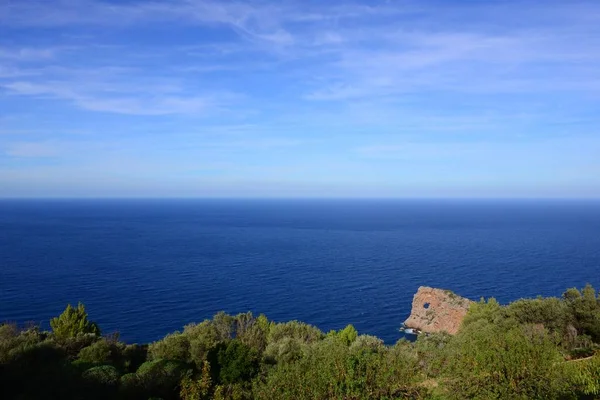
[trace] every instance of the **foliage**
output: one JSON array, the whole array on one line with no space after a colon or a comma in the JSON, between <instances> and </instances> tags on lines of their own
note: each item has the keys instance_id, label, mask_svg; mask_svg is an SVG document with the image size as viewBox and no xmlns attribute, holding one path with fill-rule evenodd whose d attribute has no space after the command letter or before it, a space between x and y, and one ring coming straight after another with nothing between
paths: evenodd
<instances>
[{"instance_id":1,"label":"foliage","mask_svg":"<svg viewBox=\"0 0 600 400\"><path fill-rule=\"evenodd\" d=\"M257 351L244 344L238 338L225 343L220 344L216 349L216 361L215 370L218 371L219 382L225 384L233 384L248 381L253 378L258 371L258 360Z\"/></svg>"},{"instance_id":2,"label":"foliage","mask_svg":"<svg viewBox=\"0 0 600 400\"><path fill-rule=\"evenodd\" d=\"M375 352L383 350L384 342L380 339L374 336L368 335L359 335L351 342L350 347L351 351L370 351Z\"/></svg>"},{"instance_id":3,"label":"foliage","mask_svg":"<svg viewBox=\"0 0 600 400\"><path fill-rule=\"evenodd\" d=\"M212 389L212 382L210 369L210 365L206 360L203 364L199 379L193 379L192 374L188 373L182 380L180 386L180 398L183 400L201 400L210 398L210 396Z\"/></svg>"},{"instance_id":4,"label":"foliage","mask_svg":"<svg viewBox=\"0 0 600 400\"><path fill-rule=\"evenodd\" d=\"M586 359L581 361L576 361L567 363L566 368L571 383L570 388L581 397L586 396L596 396L600 397L600 352L590 359Z\"/></svg>"},{"instance_id":5,"label":"foliage","mask_svg":"<svg viewBox=\"0 0 600 400\"><path fill-rule=\"evenodd\" d=\"M106 339L101 340L97 341L91 345L82 349L79 353L78 360L84 363L103 364L108 363L111 359L113 355L113 349Z\"/></svg>"},{"instance_id":6,"label":"foliage","mask_svg":"<svg viewBox=\"0 0 600 400\"><path fill-rule=\"evenodd\" d=\"M101 399L114 398L117 393L119 381L119 372L112 366L104 365L91 368L84 372L82 376L84 381L84 389L88 398Z\"/></svg>"},{"instance_id":7,"label":"foliage","mask_svg":"<svg viewBox=\"0 0 600 400\"><path fill-rule=\"evenodd\" d=\"M187 325L184 329L183 335L187 337L189 341L190 360L195 363L198 368L202 366L208 355L209 351L215 347L221 340L221 335L212 321L205 321L199 324L195 324Z\"/></svg>"},{"instance_id":8,"label":"foliage","mask_svg":"<svg viewBox=\"0 0 600 400\"><path fill-rule=\"evenodd\" d=\"M235 337L248 346L254 348L257 352L262 353L265 349L267 345L267 338L270 328L270 324L267 318L262 314L255 318L251 312L238 314L235 318Z\"/></svg>"},{"instance_id":9,"label":"foliage","mask_svg":"<svg viewBox=\"0 0 600 400\"><path fill-rule=\"evenodd\" d=\"M289 321L289 322L273 324L270 328L267 342L272 343L276 342L283 338L292 338L300 341L304 343L313 343L323 338L324 336L322 332L317 328L311 325L297 321Z\"/></svg>"},{"instance_id":10,"label":"foliage","mask_svg":"<svg viewBox=\"0 0 600 400\"><path fill-rule=\"evenodd\" d=\"M552 333L557 333L563 338L567 333L568 326L574 322L568 305L564 302L557 298L540 298L535 299L522 299L509 304L504 310L505 317L514 319L520 324L541 324Z\"/></svg>"},{"instance_id":11,"label":"foliage","mask_svg":"<svg viewBox=\"0 0 600 400\"><path fill-rule=\"evenodd\" d=\"M80 335L87 334L100 335L100 330L97 324L88 320L88 316L82 303L79 303L76 309L69 304L61 315L49 321L55 336L60 339L74 338Z\"/></svg>"},{"instance_id":12,"label":"foliage","mask_svg":"<svg viewBox=\"0 0 600 400\"><path fill-rule=\"evenodd\" d=\"M490 323L484 319L480 319L461 331L449 344L453 348L452 361L447 367L447 379L446 384L450 398L462 399L466 398L527 399L547 399L558 398L567 392L560 371L556 366L562 358L552 338L543 327L532 325L518 326L505 330L503 326Z\"/></svg>"},{"instance_id":13,"label":"foliage","mask_svg":"<svg viewBox=\"0 0 600 400\"><path fill-rule=\"evenodd\" d=\"M45 332L34 326L22 329L12 324L0 324L0 399L151 399L240 399L387 399L577 399L600 398L600 353L588 358L600 349L600 302L594 288L588 285L581 290L568 288L561 298L520 299L504 307L492 298L472 304L458 333L453 336L446 333L420 335L414 344L403 339L390 347L374 336L359 334L352 325L326 335L316 327L299 321L277 323L270 321L263 314L256 317L250 312L232 316L221 312L209 320L185 326L182 332L172 333L149 345L128 345L119 341L117 336L101 338L97 325L89 321L83 305L69 306L61 316L52 319L52 332Z\"/></svg>"},{"instance_id":14,"label":"foliage","mask_svg":"<svg viewBox=\"0 0 600 400\"><path fill-rule=\"evenodd\" d=\"M479 302L474 303L470 306L467 314L462 323L461 328L465 329L471 325L476 323L482 320L488 323L499 323L502 317L502 308L495 298L491 298L486 301L483 297Z\"/></svg>"},{"instance_id":15,"label":"foliage","mask_svg":"<svg viewBox=\"0 0 600 400\"><path fill-rule=\"evenodd\" d=\"M400 348L395 347L390 349L383 347L375 351L360 351L360 348L351 349L347 344L335 337L331 337L310 346L307 356L293 362L278 364L264 381L256 381L254 395L259 399L317 399L421 398L424 391L416 385L418 372L416 360Z\"/></svg>"},{"instance_id":16,"label":"foliage","mask_svg":"<svg viewBox=\"0 0 600 400\"><path fill-rule=\"evenodd\" d=\"M563 295L563 297L573 313L576 328L579 333L589 335L594 342L600 343L600 301L596 296L596 290L588 283L581 292L574 288L568 289Z\"/></svg>"},{"instance_id":17,"label":"foliage","mask_svg":"<svg viewBox=\"0 0 600 400\"><path fill-rule=\"evenodd\" d=\"M264 355L265 360L270 363L288 363L300 359L304 354L308 345L297 339L286 337L269 344L265 350Z\"/></svg>"},{"instance_id":18,"label":"foliage","mask_svg":"<svg viewBox=\"0 0 600 400\"><path fill-rule=\"evenodd\" d=\"M190 372L186 365L180 362L168 360L153 360L142 364L136 372L138 383L147 395L149 397L153 395L165 399L173 399L177 398L179 391L179 382Z\"/></svg>"},{"instance_id":19,"label":"foliage","mask_svg":"<svg viewBox=\"0 0 600 400\"><path fill-rule=\"evenodd\" d=\"M339 331L333 331L329 332L327 336L336 338L348 346L354 342L358 335L358 333L354 327L354 326L350 324L343 329Z\"/></svg>"},{"instance_id":20,"label":"foliage","mask_svg":"<svg viewBox=\"0 0 600 400\"><path fill-rule=\"evenodd\" d=\"M449 354L449 344L452 338L447 332L441 332L428 335L422 335L417 338L414 346L419 362L419 364L423 371L430 377L439 377L450 361Z\"/></svg>"},{"instance_id":21,"label":"foliage","mask_svg":"<svg viewBox=\"0 0 600 400\"><path fill-rule=\"evenodd\" d=\"M160 341L150 344L148 350L148 357L153 360L160 359L174 360L178 361L187 362L191 362L190 349L190 342L188 336L178 333L168 335Z\"/></svg>"}]
</instances>

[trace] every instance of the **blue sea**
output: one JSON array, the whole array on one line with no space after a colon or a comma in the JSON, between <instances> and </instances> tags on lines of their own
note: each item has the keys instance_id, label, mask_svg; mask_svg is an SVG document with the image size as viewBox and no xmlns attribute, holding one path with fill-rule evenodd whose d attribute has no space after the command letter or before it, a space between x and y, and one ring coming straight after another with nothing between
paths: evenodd
<instances>
[{"instance_id":1,"label":"blue sea","mask_svg":"<svg viewBox=\"0 0 600 400\"><path fill-rule=\"evenodd\" d=\"M67 303L84 302L92 319L98 322L105 333L118 331L127 342L149 342L223 310L230 313L253 311L278 321L297 319L314 324L326 331L354 324L359 332L376 335L391 344L402 336L398 329L410 312L412 297L420 285L450 289L468 298L493 297L504 303L526 296L560 296L566 287L583 287L588 281L600 289L600 201L494 200L1 200L0 205L0 321L26 322L33 321L47 327L49 319L61 313Z\"/></svg>"}]
</instances>

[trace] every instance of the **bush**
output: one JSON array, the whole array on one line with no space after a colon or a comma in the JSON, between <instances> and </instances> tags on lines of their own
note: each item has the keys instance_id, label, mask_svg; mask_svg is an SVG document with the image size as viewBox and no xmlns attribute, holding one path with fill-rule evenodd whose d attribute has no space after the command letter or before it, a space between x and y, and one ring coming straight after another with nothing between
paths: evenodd
<instances>
[{"instance_id":1,"label":"bush","mask_svg":"<svg viewBox=\"0 0 600 400\"><path fill-rule=\"evenodd\" d=\"M112 360L113 352L112 346L105 339L101 339L89 346L84 348L79 352L78 357L78 361L83 363L100 364L104 364L108 363Z\"/></svg>"},{"instance_id":2,"label":"bush","mask_svg":"<svg viewBox=\"0 0 600 400\"><path fill-rule=\"evenodd\" d=\"M596 290L589 284L580 292L574 288L568 290L562 295L572 312L575 320L575 326L579 334L585 334L590 336L595 343L600 343L600 301L596 296Z\"/></svg>"},{"instance_id":3,"label":"bush","mask_svg":"<svg viewBox=\"0 0 600 400\"><path fill-rule=\"evenodd\" d=\"M469 398L528 399L549 399L558 398L567 392L564 380L557 365L563 360L552 338L543 327L533 325L514 327L506 331L500 326L492 324L484 320L479 320L460 332L449 344L453 347L452 362L448 364L446 386L448 390L448 397L459 399Z\"/></svg>"},{"instance_id":4,"label":"bush","mask_svg":"<svg viewBox=\"0 0 600 400\"><path fill-rule=\"evenodd\" d=\"M354 326L350 324L343 329L339 331L333 331L329 332L327 336L334 337L336 338L348 346L357 338L358 334Z\"/></svg>"},{"instance_id":5,"label":"bush","mask_svg":"<svg viewBox=\"0 0 600 400\"><path fill-rule=\"evenodd\" d=\"M190 346L190 360L195 363L196 367L199 369L207 358L209 351L215 347L220 341L221 336L214 325L211 321L205 321L199 324L193 324L185 326L183 334L188 338Z\"/></svg>"},{"instance_id":6,"label":"bush","mask_svg":"<svg viewBox=\"0 0 600 400\"><path fill-rule=\"evenodd\" d=\"M451 340L452 340L452 336L445 332L426 335L419 335L414 345L421 369L430 377L439 377L448 364L452 362L453 358L449 356L449 351L448 347Z\"/></svg>"},{"instance_id":7,"label":"bush","mask_svg":"<svg viewBox=\"0 0 600 400\"><path fill-rule=\"evenodd\" d=\"M568 326L574 322L573 317L567 304L563 301L557 298L538 298L536 299L523 299L514 302L505 307L504 314L507 318L511 318L515 320L520 324L541 324L551 332L559 333L561 338L566 336Z\"/></svg>"},{"instance_id":8,"label":"bush","mask_svg":"<svg viewBox=\"0 0 600 400\"><path fill-rule=\"evenodd\" d=\"M323 338L324 336L323 332L314 326L298 321L289 321L291 322L279 323L271 325L268 336L268 343L276 342L283 338L292 338L300 341L304 343L313 343Z\"/></svg>"},{"instance_id":9,"label":"bush","mask_svg":"<svg viewBox=\"0 0 600 400\"><path fill-rule=\"evenodd\" d=\"M132 345L125 345L122 351L123 365L123 370L129 372L134 372L146 361L147 357L147 345L140 345L134 344Z\"/></svg>"},{"instance_id":10,"label":"bush","mask_svg":"<svg viewBox=\"0 0 600 400\"><path fill-rule=\"evenodd\" d=\"M305 353L308 345L297 339L286 337L269 344L265 350L264 354L265 360L271 363L287 363L295 361L301 358Z\"/></svg>"},{"instance_id":11,"label":"bush","mask_svg":"<svg viewBox=\"0 0 600 400\"><path fill-rule=\"evenodd\" d=\"M235 317L235 338L239 340L246 345L255 349L258 353L262 353L265 349L267 345L267 338L270 328L270 324L266 316L261 314L258 318L254 318L251 312L239 314Z\"/></svg>"},{"instance_id":12,"label":"bush","mask_svg":"<svg viewBox=\"0 0 600 400\"><path fill-rule=\"evenodd\" d=\"M572 387L578 398L582 398L585 396L600 396L600 353L599 353L590 359L573 361L565 364L565 368L570 380L570 386Z\"/></svg>"},{"instance_id":13,"label":"bush","mask_svg":"<svg viewBox=\"0 0 600 400\"><path fill-rule=\"evenodd\" d=\"M0 364L8 363L19 353L24 349L25 349L40 343L45 340L45 335L39 332L39 329L36 327L25 330L19 330L17 326L13 324L2 324L0 327Z\"/></svg>"},{"instance_id":14,"label":"bush","mask_svg":"<svg viewBox=\"0 0 600 400\"><path fill-rule=\"evenodd\" d=\"M151 360L161 359L181 361L186 363L191 361L190 348L190 342L187 336L179 333L174 333L167 336L161 340L149 345L148 350L148 355Z\"/></svg>"},{"instance_id":15,"label":"bush","mask_svg":"<svg viewBox=\"0 0 600 400\"><path fill-rule=\"evenodd\" d=\"M27 332L17 336L8 350L0 366L0 398L36 399L41 398L68 398L77 392L79 384L76 371L66 359L64 350L49 340L40 341L31 339L37 335Z\"/></svg>"},{"instance_id":16,"label":"bush","mask_svg":"<svg viewBox=\"0 0 600 400\"><path fill-rule=\"evenodd\" d=\"M264 379L256 381L254 387L254 396L258 399L370 399L421 398L426 391L418 386L419 376L417 360L400 346L390 349L383 347L376 351L353 351L342 341L335 337L331 337L311 345L306 356L294 362L278 364Z\"/></svg>"},{"instance_id":17,"label":"bush","mask_svg":"<svg viewBox=\"0 0 600 400\"><path fill-rule=\"evenodd\" d=\"M225 384L233 384L251 380L255 376L258 371L258 362L257 351L235 339L227 343L223 343L215 349L216 357L216 366L215 371L218 372L219 382Z\"/></svg>"},{"instance_id":18,"label":"bush","mask_svg":"<svg viewBox=\"0 0 600 400\"><path fill-rule=\"evenodd\" d=\"M198 379L193 379L191 374L186 375L182 380L180 384L180 398L183 400L198 400L209 399L212 389L212 381L210 367L209 363L206 360L203 365Z\"/></svg>"},{"instance_id":19,"label":"bush","mask_svg":"<svg viewBox=\"0 0 600 400\"><path fill-rule=\"evenodd\" d=\"M384 342L380 339L374 336L368 335L360 335L350 344L350 350L353 352L365 352L363 351L371 352L375 352L383 350L384 346Z\"/></svg>"},{"instance_id":20,"label":"bush","mask_svg":"<svg viewBox=\"0 0 600 400\"><path fill-rule=\"evenodd\" d=\"M82 376L86 381L95 383L101 386L107 386L116 387L119 381L120 376L117 370L112 366L106 365L91 368L84 372Z\"/></svg>"},{"instance_id":21,"label":"bush","mask_svg":"<svg viewBox=\"0 0 600 400\"><path fill-rule=\"evenodd\" d=\"M153 360L145 363L140 366L136 373L140 385L149 396L158 396L166 399L177 398L179 383L188 373L189 369L185 364L180 362L167 360Z\"/></svg>"},{"instance_id":22,"label":"bush","mask_svg":"<svg viewBox=\"0 0 600 400\"><path fill-rule=\"evenodd\" d=\"M119 398L124 399L142 399L146 400L148 396L145 396L145 390L137 374L135 373L129 373L121 376L118 390Z\"/></svg>"}]
</instances>

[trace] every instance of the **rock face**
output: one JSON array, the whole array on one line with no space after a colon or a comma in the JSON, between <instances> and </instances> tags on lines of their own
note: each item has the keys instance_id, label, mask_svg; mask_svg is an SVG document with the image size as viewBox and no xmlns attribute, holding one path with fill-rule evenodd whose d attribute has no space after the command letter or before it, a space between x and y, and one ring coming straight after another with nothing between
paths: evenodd
<instances>
[{"instance_id":1,"label":"rock face","mask_svg":"<svg viewBox=\"0 0 600 400\"><path fill-rule=\"evenodd\" d=\"M445 331L451 334L456 334L463 320L472 301L457 295L450 291L422 286L418 290L413 299L411 314L404 324L406 328L418 329L420 331L426 333L432 333Z\"/></svg>"}]
</instances>

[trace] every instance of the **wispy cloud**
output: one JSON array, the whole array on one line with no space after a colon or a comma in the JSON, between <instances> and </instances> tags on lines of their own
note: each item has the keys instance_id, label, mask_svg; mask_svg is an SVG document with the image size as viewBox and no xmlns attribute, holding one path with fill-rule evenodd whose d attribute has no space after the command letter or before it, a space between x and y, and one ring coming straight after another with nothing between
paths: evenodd
<instances>
[{"instance_id":1,"label":"wispy cloud","mask_svg":"<svg viewBox=\"0 0 600 400\"><path fill-rule=\"evenodd\" d=\"M60 154L59 148L54 144L50 142L18 142L9 144L5 150L5 154L12 157L27 158L39 158L54 157Z\"/></svg>"},{"instance_id":2,"label":"wispy cloud","mask_svg":"<svg viewBox=\"0 0 600 400\"><path fill-rule=\"evenodd\" d=\"M12 48L12 49L0 47L0 60L5 59L19 61L45 60L52 59L57 54L58 50L57 48Z\"/></svg>"},{"instance_id":3,"label":"wispy cloud","mask_svg":"<svg viewBox=\"0 0 600 400\"><path fill-rule=\"evenodd\" d=\"M4 85L0 84L0 88L4 88L9 94L28 96L33 96L41 98L55 98L69 101L79 107L87 110L135 115L158 115L181 114L194 114L199 116L210 111L216 111L228 105L236 96L229 93L223 93L216 95L198 96L173 93L170 88L164 89L148 87L144 88L141 93L137 92L135 97L126 91L127 85L121 87L112 85L112 91L110 85L102 90L80 84L79 82L59 81L43 83L35 83L24 81L15 81Z\"/></svg>"}]
</instances>

